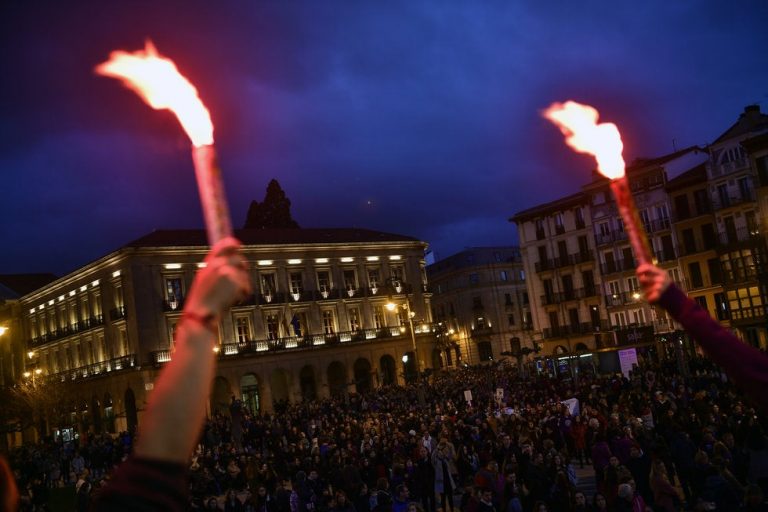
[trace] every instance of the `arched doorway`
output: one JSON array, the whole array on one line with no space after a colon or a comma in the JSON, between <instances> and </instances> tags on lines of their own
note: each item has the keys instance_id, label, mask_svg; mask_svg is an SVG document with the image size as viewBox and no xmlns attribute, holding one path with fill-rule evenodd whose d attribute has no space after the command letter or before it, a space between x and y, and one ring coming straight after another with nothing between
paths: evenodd
<instances>
[{"instance_id":1,"label":"arched doorway","mask_svg":"<svg viewBox=\"0 0 768 512\"><path fill-rule=\"evenodd\" d=\"M105 428L107 432L111 433L115 433L115 416L113 406L113 401L109 393L105 393L103 402L104 414L104 418Z\"/></svg>"},{"instance_id":2,"label":"arched doorway","mask_svg":"<svg viewBox=\"0 0 768 512\"><path fill-rule=\"evenodd\" d=\"M491 343L488 341L482 341L477 344L478 347L479 359L481 363L491 361L493 360L493 352Z\"/></svg>"},{"instance_id":3,"label":"arched doorway","mask_svg":"<svg viewBox=\"0 0 768 512\"><path fill-rule=\"evenodd\" d=\"M101 406L98 397L94 395L91 401L91 408L93 419L94 433L99 434L103 432L103 428Z\"/></svg>"},{"instance_id":4,"label":"arched doorway","mask_svg":"<svg viewBox=\"0 0 768 512\"><path fill-rule=\"evenodd\" d=\"M438 347L432 350L432 367L436 369L442 369L444 366L441 351Z\"/></svg>"},{"instance_id":5,"label":"arched doorway","mask_svg":"<svg viewBox=\"0 0 768 512\"><path fill-rule=\"evenodd\" d=\"M310 365L306 365L301 369L299 378L300 380L301 395L303 400L308 401L315 400L317 397L316 383L314 367Z\"/></svg>"},{"instance_id":6,"label":"arched doorway","mask_svg":"<svg viewBox=\"0 0 768 512\"><path fill-rule=\"evenodd\" d=\"M346 369L343 363L335 361L328 366L327 373L327 377L329 389L331 396L338 397L342 396L345 394L347 386Z\"/></svg>"},{"instance_id":7,"label":"arched doorway","mask_svg":"<svg viewBox=\"0 0 768 512\"><path fill-rule=\"evenodd\" d=\"M211 414L217 412L229 416L229 406L231 401L232 393L231 385L225 377L218 376L215 377L212 389L210 401L210 406Z\"/></svg>"},{"instance_id":8,"label":"arched doorway","mask_svg":"<svg viewBox=\"0 0 768 512\"><path fill-rule=\"evenodd\" d=\"M125 392L124 397L126 420L127 424L127 428L130 433L135 433L138 422L137 417L137 413L134 393L130 387Z\"/></svg>"},{"instance_id":9,"label":"arched doorway","mask_svg":"<svg viewBox=\"0 0 768 512\"><path fill-rule=\"evenodd\" d=\"M278 368L273 371L270 378L270 385L274 404L285 403L289 402L290 400L288 381L288 373L283 369Z\"/></svg>"},{"instance_id":10,"label":"arched doorway","mask_svg":"<svg viewBox=\"0 0 768 512\"><path fill-rule=\"evenodd\" d=\"M577 343L575 347L575 351L578 352L586 352L589 350L586 344L582 343Z\"/></svg>"},{"instance_id":11,"label":"arched doorway","mask_svg":"<svg viewBox=\"0 0 768 512\"><path fill-rule=\"evenodd\" d=\"M253 414L257 414L260 409L260 399L258 378L253 373L243 375L240 382L241 397L243 405Z\"/></svg>"},{"instance_id":12,"label":"arched doorway","mask_svg":"<svg viewBox=\"0 0 768 512\"><path fill-rule=\"evenodd\" d=\"M403 372L406 383L416 382L418 372L417 368L417 364L414 352L410 351L405 353L402 359L403 365Z\"/></svg>"},{"instance_id":13,"label":"arched doorway","mask_svg":"<svg viewBox=\"0 0 768 512\"><path fill-rule=\"evenodd\" d=\"M379 362L382 379L382 385L390 385L396 383L396 367L394 358L390 355L382 355Z\"/></svg>"},{"instance_id":14,"label":"arched doorway","mask_svg":"<svg viewBox=\"0 0 768 512\"><path fill-rule=\"evenodd\" d=\"M358 358L354 364L354 377L357 393L362 393L370 391L372 387L371 372L371 364L366 358Z\"/></svg>"}]
</instances>

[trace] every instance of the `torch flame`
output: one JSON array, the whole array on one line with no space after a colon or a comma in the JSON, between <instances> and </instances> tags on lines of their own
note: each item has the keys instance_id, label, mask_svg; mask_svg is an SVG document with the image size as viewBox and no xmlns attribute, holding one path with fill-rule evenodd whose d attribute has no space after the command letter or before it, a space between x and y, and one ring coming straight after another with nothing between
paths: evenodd
<instances>
[{"instance_id":1,"label":"torch flame","mask_svg":"<svg viewBox=\"0 0 768 512\"><path fill-rule=\"evenodd\" d=\"M615 179L623 177L625 173L625 163L622 156L623 144L619 131L616 125L612 123L597 123L600 114L595 108L568 100L565 104L553 103L542 115L558 126L565 137L567 144L578 152L592 154L596 159L599 171L608 178Z\"/></svg>"},{"instance_id":2,"label":"torch flame","mask_svg":"<svg viewBox=\"0 0 768 512\"><path fill-rule=\"evenodd\" d=\"M119 79L129 88L135 92L154 109L167 109L173 111L195 147L213 144L213 127L209 112L200 99L196 89L178 70L173 61L158 54L152 42L148 40L144 49L131 53L120 50L112 52L108 61L97 66L95 70L98 74Z\"/></svg>"}]
</instances>

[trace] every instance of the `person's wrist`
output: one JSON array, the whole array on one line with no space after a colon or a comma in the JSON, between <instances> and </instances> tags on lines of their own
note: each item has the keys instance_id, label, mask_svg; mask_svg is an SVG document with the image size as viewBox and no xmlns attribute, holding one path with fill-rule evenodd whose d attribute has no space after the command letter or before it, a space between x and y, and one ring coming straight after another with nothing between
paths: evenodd
<instances>
[{"instance_id":1,"label":"person's wrist","mask_svg":"<svg viewBox=\"0 0 768 512\"><path fill-rule=\"evenodd\" d=\"M218 328L218 318L214 313L210 312L202 311L184 310L181 317L181 323L192 323L203 327L209 331L215 334Z\"/></svg>"}]
</instances>

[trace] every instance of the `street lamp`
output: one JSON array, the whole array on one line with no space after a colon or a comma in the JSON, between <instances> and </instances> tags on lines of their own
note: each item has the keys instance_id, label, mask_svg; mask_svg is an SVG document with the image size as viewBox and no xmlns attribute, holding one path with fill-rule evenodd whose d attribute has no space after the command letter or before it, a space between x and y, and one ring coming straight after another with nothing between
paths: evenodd
<instances>
[{"instance_id":1,"label":"street lamp","mask_svg":"<svg viewBox=\"0 0 768 512\"><path fill-rule=\"evenodd\" d=\"M406 312L409 325L413 354L416 361L417 371L419 375L422 370L420 360L418 356L414 327L413 326L413 317L415 314L411 310L409 297L406 297L405 303L399 305L390 301L384 306L390 311L394 311L399 307L403 308ZM403 358L403 362L407 363L407 354Z\"/></svg>"}]
</instances>

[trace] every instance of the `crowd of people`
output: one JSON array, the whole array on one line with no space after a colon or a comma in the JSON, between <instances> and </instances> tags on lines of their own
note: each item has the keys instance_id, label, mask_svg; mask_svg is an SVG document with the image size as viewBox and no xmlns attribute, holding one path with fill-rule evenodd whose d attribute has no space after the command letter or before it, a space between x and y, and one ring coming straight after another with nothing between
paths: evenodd
<instances>
[{"instance_id":1,"label":"crowd of people","mask_svg":"<svg viewBox=\"0 0 768 512\"><path fill-rule=\"evenodd\" d=\"M767 510L762 494L768 486L768 454L764 417L751 408L719 369L704 358L692 359L684 377L675 361L641 363L627 380L621 374L603 375L520 376L512 366L502 364L446 371L416 385L383 387L369 392L281 406L273 413L255 414L238 401L207 419L196 450L188 464L190 509L262 512L553 512L588 511ZM43 510L51 487L74 486L80 511L110 478L111 470L129 455L134 441L127 432L117 436L91 436L84 443L51 441L11 452L10 459L22 496L22 510ZM596 493L585 496L577 475L594 470ZM465 390L472 390L472 402L466 401Z\"/></svg>"}]
</instances>

